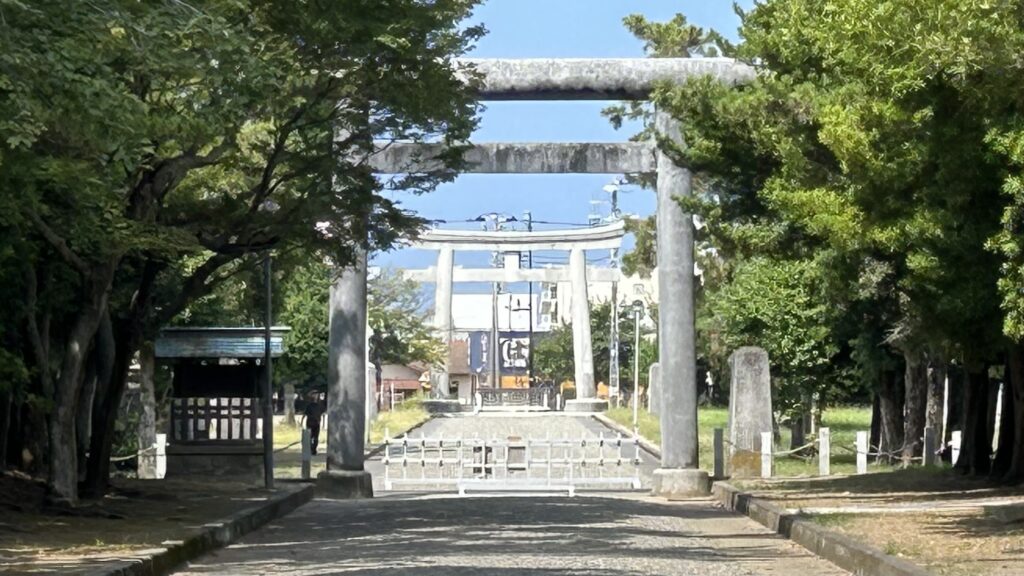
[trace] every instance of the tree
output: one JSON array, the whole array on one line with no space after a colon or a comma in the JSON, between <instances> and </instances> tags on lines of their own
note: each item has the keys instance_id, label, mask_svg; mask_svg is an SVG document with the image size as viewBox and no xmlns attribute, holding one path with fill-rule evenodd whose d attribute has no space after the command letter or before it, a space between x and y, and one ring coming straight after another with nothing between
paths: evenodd
<instances>
[{"instance_id":1,"label":"tree","mask_svg":"<svg viewBox=\"0 0 1024 576\"><path fill-rule=\"evenodd\" d=\"M727 263L722 286L735 282L744 261L764 257L780 263L815 262L828 305L842 313L830 336L862 377L874 377L890 438L885 445L900 452L904 462L920 452L929 366L940 368L954 358L970 370L967 414L985 410L977 400L990 364L999 364L1011 337L1010 355L1020 348L1020 337L1012 329L1017 302L1014 287L1016 240L1009 239L1020 224L1009 160L1014 158L1019 86L1024 79L1014 58L1024 37L1013 3L962 2L769 0L744 13L737 56L762 66L757 80L736 90L702 78L657 90L654 100L683 123L685 145L662 142L673 157L702 176L699 197L683 206L701 214L708 225L701 233ZM687 37L662 28L629 26L657 46L658 39ZM975 423L964 435L981 438L986 431ZM964 462L984 463L988 455L966 454ZM906 397L893 398L902 379ZM1003 311L995 290L1002 287ZM909 409L904 422L901 403Z\"/></svg>"},{"instance_id":2,"label":"tree","mask_svg":"<svg viewBox=\"0 0 1024 576\"><path fill-rule=\"evenodd\" d=\"M426 191L452 176L463 143L475 125L477 105L451 61L483 32L480 27L459 25L476 3L472 0L400 0L383 5L355 0L299 7L281 1L213 1L198 8L179 1L74 3L46 1L0 3L4 48L0 61L0 137L6 146L0 159L1 204L16 207L6 225L14 234L4 247L18 246L25 279L21 329L44 414L49 486L55 500L77 501L76 408L89 376L90 357L113 359L110 379L95 384L88 484L94 493L105 487L116 410L131 360L143 339L268 249L318 251L342 265L351 260L354 245L383 248L417 228L419 221L379 194L384 185ZM437 138L452 146L441 171L379 183L364 163L374 137L416 140ZM112 338L96 338L108 321Z\"/></svg>"}]
</instances>

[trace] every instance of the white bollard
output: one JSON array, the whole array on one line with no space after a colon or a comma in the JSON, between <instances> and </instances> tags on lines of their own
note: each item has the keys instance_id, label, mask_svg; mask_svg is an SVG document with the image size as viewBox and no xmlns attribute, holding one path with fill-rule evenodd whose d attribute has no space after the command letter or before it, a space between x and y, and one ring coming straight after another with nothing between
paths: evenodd
<instances>
[{"instance_id":1,"label":"white bollard","mask_svg":"<svg viewBox=\"0 0 1024 576\"><path fill-rule=\"evenodd\" d=\"M819 453L819 476L830 476L830 429L827 427L821 427L818 431Z\"/></svg>"},{"instance_id":2,"label":"white bollard","mask_svg":"<svg viewBox=\"0 0 1024 576\"><path fill-rule=\"evenodd\" d=\"M301 474L303 480L309 480L311 477L311 436L309 428L303 428L301 432Z\"/></svg>"},{"instance_id":3,"label":"white bollard","mask_svg":"<svg viewBox=\"0 0 1024 576\"><path fill-rule=\"evenodd\" d=\"M771 478L772 474L772 467L773 461L772 457L773 439L772 432L761 432L761 478Z\"/></svg>"},{"instance_id":4,"label":"white bollard","mask_svg":"<svg viewBox=\"0 0 1024 576\"><path fill-rule=\"evenodd\" d=\"M952 463L955 467L959 458L961 448L962 436L962 432L958 430L951 433L951 453Z\"/></svg>"},{"instance_id":5,"label":"white bollard","mask_svg":"<svg viewBox=\"0 0 1024 576\"><path fill-rule=\"evenodd\" d=\"M560 412L563 408L563 397L561 393L562 392L560 392L556 394L556 410Z\"/></svg>"},{"instance_id":6,"label":"white bollard","mask_svg":"<svg viewBox=\"0 0 1024 576\"><path fill-rule=\"evenodd\" d=\"M865 431L860 431L856 433L856 470L857 474L863 474L867 473L869 432Z\"/></svg>"},{"instance_id":7,"label":"white bollard","mask_svg":"<svg viewBox=\"0 0 1024 576\"><path fill-rule=\"evenodd\" d=\"M482 394L477 392L474 397L474 414L478 414L482 409L483 405Z\"/></svg>"},{"instance_id":8,"label":"white bollard","mask_svg":"<svg viewBox=\"0 0 1024 576\"><path fill-rule=\"evenodd\" d=\"M165 479L167 467L166 442L167 434L158 433L156 436L155 448L156 458L156 479Z\"/></svg>"}]
</instances>

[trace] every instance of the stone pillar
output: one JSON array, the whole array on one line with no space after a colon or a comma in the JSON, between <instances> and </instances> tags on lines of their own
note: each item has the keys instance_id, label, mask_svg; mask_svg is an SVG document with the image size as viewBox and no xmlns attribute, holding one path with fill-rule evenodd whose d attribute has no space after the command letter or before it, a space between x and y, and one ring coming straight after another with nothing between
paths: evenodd
<instances>
[{"instance_id":1,"label":"stone pillar","mask_svg":"<svg viewBox=\"0 0 1024 576\"><path fill-rule=\"evenodd\" d=\"M450 367L449 363L450 347L453 327L452 320L453 267L453 249L449 247L442 247L439 252L436 270L437 274L435 286L435 311L434 324L444 345L445 354L443 362L443 371L438 377L435 390L435 396L439 398L447 398L450 394Z\"/></svg>"},{"instance_id":2,"label":"stone pillar","mask_svg":"<svg viewBox=\"0 0 1024 576\"><path fill-rule=\"evenodd\" d=\"M571 305L573 336L576 399L566 403L566 410L588 412L605 410L608 406L605 401L597 399L595 382L588 293L587 288L585 251L575 247L570 253L569 263L572 294Z\"/></svg>"},{"instance_id":3,"label":"stone pillar","mask_svg":"<svg viewBox=\"0 0 1024 576\"><path fill-rule=\"evenodd\" d=\"M696 358L694 314L694 233L692 216L684 212L674 198L692 196L690 171L677 165L660 146L657 153L657 253L659 302L659 360L661 375L661 397L660 416L662 436L662 453L661 468L654 473L654 494L668 497L683 497L708 494L709 488L707 473L698 469ZM656 111L655 126L660 137L682 145L680 126L665 112Z\"/></svg>"},{"instance_id":4,"label":"stone pillar","mask_svg":"<svg viewBox=\"0 0 1024 576\"><path fill-rule=\"evenodd\" d=\"M656 415L660 414L662 402L661 395L661 378L660 363L656 362L651 364L649 368L648 387L648 409L650 413Z\"/></svg>"},{"instance_id":5,"label":"stone pillar","mask_svg":"<svg viewBox=\"0 0 1024 576\"><path fill-rule=\"evenodd\" d=\"M367 254L359 249L354 266L344 270L330 290L327 425L327 469L318 475L318 491L327 496L353 498L373 496L370 474L364 470L364 443L366 427L366 374Z\"/></svg>"}]
</instances>

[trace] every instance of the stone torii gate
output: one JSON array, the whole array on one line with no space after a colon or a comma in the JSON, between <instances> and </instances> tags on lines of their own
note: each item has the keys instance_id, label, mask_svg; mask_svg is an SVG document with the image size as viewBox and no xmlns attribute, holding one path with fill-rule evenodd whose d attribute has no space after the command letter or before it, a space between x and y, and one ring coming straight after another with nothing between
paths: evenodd
<instances>
[{"instance_id":1,"label":"stone torii gate","mask_svg":"<svg viewBox=\"0 0 1024 576\"><path fill-rule=\"evenodd\" d=\"M572 316L575 381L578 398L566 402L566 411L589 412L602 411L607 408L606 402L597 398L589 313L588 282L617 281L618 269L587 269L585 258L585 250L620 248L625 231L623 221L608 225L576 230L504 231L431 230L421 235L414 248L439 251L437 265L425 270L404 271L404 275L418 281L435 283L435 325L447 345L452 337L452 299L454 282L549 282L570 281L572 288ZM569 267L525 269L519 268L454 268L454 251L523 252L542 250L562 250L570 252ZM439 393L445 398L449 393L449 368L446 355L445 369L438 381Z\"/></svg>"},{"instance_id":2,"label":"stone torii gate","mask_svg":"<svg viewBox=\"0 0 1024 576\"><path fill-rule=\"evenodd\" d=\"M698 469L696 362L694 315L693 227L691 215L684 213L673 197L691 196L691 172L677 165L652 143L498 143L473 145L464 156L471 166L466 172L500 174L572 173L608 174L657 173L657 232L659 281L659 360L661 367L661 405L662 453L661 468L655 472L654 494L672 498L708 493L708 474ZM484 79L478 93L481 100L646 100L658 82L680 82L693 77L710 76L730 86L750 82L757 72L751 67L726 58L652 59L477 59L460 61L474 66ZM369 476L363 469L363 435L366 423L363 408L366 398L365 371L366 255L352 268L343 272L332 292L329 375L328 470L320 476L321 486L336 494L355 496L371 494ZM378 173L414 173L432 170L437 145L388 142L372 160ZM656 111L655 128L662 137L681 142L680 126L667 114Z\"/></svg>"}]
</instances>

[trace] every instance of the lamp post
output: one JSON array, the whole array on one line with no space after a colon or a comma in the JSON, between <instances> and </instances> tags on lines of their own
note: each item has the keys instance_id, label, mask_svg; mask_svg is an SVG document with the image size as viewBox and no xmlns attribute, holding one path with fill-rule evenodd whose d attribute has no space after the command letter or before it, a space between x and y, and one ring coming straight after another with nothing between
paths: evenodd
<instances>
[{"instance_id":1,"label":"lamp post","mask_svg":"<svg viewBox=\"0 0 1024 576\"><path fill-rule=\"evenodd\" d=\"M264 325L264 380L261 388L263 421L262 425L264 476L265 488L274 489L273 426L273 411L272 400L273 380L272 357L272 250L267 248L264 256L263 267L265 294ZM280 207L273 201L268 199L258 208L262 213L274 214Z\"/></svg>"},{"instance_id":2,"label":"lamp post","mask_svg":"<svg viewBox=\"0 0 1024 576\"><path fill-rule=\"evenodd\" d=\"M634 376L632 400L633 406L633 420L634 432L638 429L639 388L640 345L640 321L645 312L644 307L644 302L638 299L633 302L632 307L634 314L634 337L633 368Z\"/></svg>"}]
</instances>

